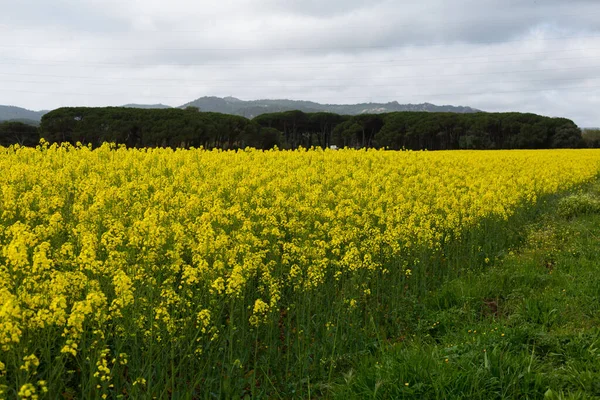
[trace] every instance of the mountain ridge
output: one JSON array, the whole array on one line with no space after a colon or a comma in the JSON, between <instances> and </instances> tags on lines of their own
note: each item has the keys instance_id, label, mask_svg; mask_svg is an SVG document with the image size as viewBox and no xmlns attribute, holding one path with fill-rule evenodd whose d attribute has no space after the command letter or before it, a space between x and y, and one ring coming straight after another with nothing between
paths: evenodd
<instances>
[{"instance_id":1,"label":"mountain ridge","mask_svg":"<svg viewBox=\"0 0 600 400\"><path fill-rule=\"evenodd\" d=\"M230 96L225 97L205 96L177 107L173 107L163 104L125 104L120 107L137 108L177 108L196 107L205 112L217 112L242 116L250 119L262 114L297 110L305 112L330 112L345 115L356 115L370 113L381 113L401 111L449 112L460 113L473 113L482 111L471 107L446 105L435 105L430 103L412 104L401 104L396 101L384 103L326 104L303 100L273 99L243 100ZM0 105L0 121L17 120L28 120L38 122L49 110L35 111L15 106Z\"/></svg>"},{"instance_id":2,"label":"mountain ridge","mask_svg":"<svg viewBox=\"0 0 600 400\"><path fill-rule=\"evenodd\" d=\"M345 115L356 115L370 113L381 113L399 111L451 112L460 113L473 113L482 111L471 107L446 105L439 106L430 103L412 104L401 104L396 101L385 103L377 103L335 104L324 104L311 101L280 99L262 99L245 101L231 96L223 98L212 96L205 96L185 104L179 108L194 106L201 110L226 113L252 118L265 113L299 110L305 112L330 112Z\"/></svg>"},{"instance_id":3,"label":"mountain ridge","mask_svg":"<svg viewBox=\"0 0 600 400\"><path fill-rule=\"evenodd\" d=\"M153 109L161 109L174 108L172 107L161 103L155 104L143 104L129 103L131 104L126 104L121 106L121 107L130 108L134 108Z\"/></svg>"},{"instance_id":4,"label":"mountain ridge","mask_svg":"<svg viewBox=\"0 0 600 400\"><path fill-rule=\"evenodd\" d=\"M32 121L39 122L44 114L49 111L34 111L19 107L16 106L0 105L0 122L5 121Z\"/></svg>"}]
</instances>

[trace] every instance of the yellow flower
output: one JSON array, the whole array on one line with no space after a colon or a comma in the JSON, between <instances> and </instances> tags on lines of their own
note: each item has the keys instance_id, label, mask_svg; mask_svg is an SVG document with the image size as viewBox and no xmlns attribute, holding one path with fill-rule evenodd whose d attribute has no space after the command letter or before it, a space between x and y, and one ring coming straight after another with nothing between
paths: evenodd
<instances>
[{"instance_id":1,"label":"yellow flower","mask_svg":"<svg viewBox=\"0 0 600 400\"><path fill-rule=\"evenodd\" d=\"M207 309L203 309L198 313L197 318L197 323L199 324L200 330L202 333L206 333L210 325L211 319L211 314L209 310Z\"/></svg>"},{"instance_id":2,"label":"yellow flower","mask_svg":"<svg viewBox=\"0 0 600 400\"><path fill-rule=\"evenodd\" d=\"M29 372L31 368L32 369L35 370L39 365L39 360L34 354L30 354L32 355L26 356L23 359L24 364L20 366L20 369L24 370Z\"/></svg>"},{"instance_id":3,"label":"yellow flower","mask_svg":"<svg viewBox=\"0 0 600 400\"><path fill-rule=\"evenodd\" d=\"M261 320L265 317L265 315L269 310L269 305L262 300L258 298L255 302L253 309L253 314L250 318L250 324L254 326L257 326Z\"/></svg>"},{"instance_id":4,"label":"yellow flower","mask_svg":"<svg viewBox=\"0 0 600 400\"><path fill-rule=\"evenodd\" d=\"M22 385L18 393L19 398L23 399L27 399L36 400L40 397L36 394L36 390L34 385L30 383L25 383L27 384Z\"/></svg>"}]
</instances>

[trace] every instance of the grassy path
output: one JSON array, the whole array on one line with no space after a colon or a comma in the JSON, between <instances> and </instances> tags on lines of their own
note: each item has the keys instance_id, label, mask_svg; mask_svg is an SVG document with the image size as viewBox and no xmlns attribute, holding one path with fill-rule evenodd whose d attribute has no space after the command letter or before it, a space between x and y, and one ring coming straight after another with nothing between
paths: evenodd
<instances>
[{"instance_id":1,"label":"grassy path","mask_svg":"<svg viewBox=\"0 0 600 400\"><path fill-rule=\"evenodd\" d=\"M483 272L471 273L445 283L437 290L426 297L419 313L419 325L396 343L381 342L381 350L346 369L342 379L332 388L334 396L344 399L362 398L395 399L409 398L430 399L581 399L600 398L600 181L576 193L557 200L548 214L527 229L527 242Z\"/></svg>"}]
</instances>

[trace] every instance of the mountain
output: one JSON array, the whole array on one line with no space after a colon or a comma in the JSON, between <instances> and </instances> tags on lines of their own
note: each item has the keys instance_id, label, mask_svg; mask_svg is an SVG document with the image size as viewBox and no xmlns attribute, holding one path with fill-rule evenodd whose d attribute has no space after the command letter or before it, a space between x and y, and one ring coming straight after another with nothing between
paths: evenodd
<instances>
[{"instance_id":1,"label":"mountain","mask_svg":"<svg viewBox=\"0 0 600 400\"><path fill-rule=\"evenodd\" d=\"M49 111L33 111L26 109L18 107L10 106L4 106L0 105L0 121L14 120L25 121L34 121L38 124L42 116Z\"/></svg>"},{"instance_id":2,"label":"mountain","mask_svg":"<svg viewBox=\"0 0 600 400\"><path fill-rule=\"evenodd\" d=\"M167 105L161 104L152 104L148 105L144 104L127 104L122 106L123 107L128 108L132 108L153 109L166 109L171 108L173 107Z\"/></svg>"},{"instance_id":3,"label":"mountain","mask_svg":"<svg viewBox=\"0 0 600 400\"><path fill-rule=\"evenodd\" d=\"M190 106L198 107L202 111L208 111L239 115L249 118L266 113L298 110L306 112L331 112L339 114L354 115L369 113L382 113L398 111L452 112L457 113L474 113L481 111L470 107L445 105L439 106L430 103L414 104L400 104L396 101L385 103L365 103L344 105L340 104L322 104L314 102L282 99L276 100L256 100L246 101L231 97L202 97L179 107L184 108Z\"/></svg>"},{"instance_id":4,"label":"mountain","mask_svg":"<svg viewBox=\"0 0 600 400\"><path fill-rule=\"evenodd\" d=\"M428 103L416 104L400 104L395 101L387 103L333 104L323 104L307 101L281 99L271 100L267 99L246 101L231 97L203 97L178 107L185 108L189 106L197 107L203 112L216 112L237 115L252 118L261 114L295 110L306 112L329 112L346 115L356 115L368 113L382 113L400 111L453 112L458 113L473 113L481 111L469 107L445 105L440 106ZM12 106L0 106L0 121L13 120L26 121L31 124L39 124L41 117L49 111L34 111ZM172 107L162 104L126 104L121 107L152 109L166 109Z\"/></svg>"}]
</instances>

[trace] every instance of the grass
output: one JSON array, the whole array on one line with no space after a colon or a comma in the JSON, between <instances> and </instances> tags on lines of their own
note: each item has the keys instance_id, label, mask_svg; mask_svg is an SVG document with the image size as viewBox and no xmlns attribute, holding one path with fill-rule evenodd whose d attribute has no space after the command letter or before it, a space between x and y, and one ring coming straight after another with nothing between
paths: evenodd
<instances>
[{"instance_id":1,"label":"grass","mask_svg":"<svg viewBox=\"0 0 600 400\"><path fill-rule=\"evenodd\" d=\"M527 227L525 244L483 271L471 272L445 282L422 298L416 317L417 324L396 340L381 341L376 352L359 359L346 369L330 393L332 398L418 399L581 399L600 398L600 206L600 183L596 183L578 192L553 201L544 215Z\"/></svg>"}]
</instances>

